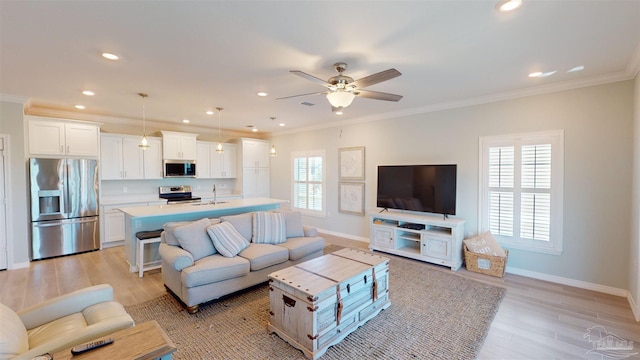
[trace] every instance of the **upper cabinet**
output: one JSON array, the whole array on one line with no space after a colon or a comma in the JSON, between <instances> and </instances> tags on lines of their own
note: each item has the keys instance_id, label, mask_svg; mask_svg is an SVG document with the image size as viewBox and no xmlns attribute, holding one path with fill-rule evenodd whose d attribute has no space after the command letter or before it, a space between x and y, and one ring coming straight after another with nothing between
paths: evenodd
<instances>
[{"instance_id":1,"label":"upper cabinet","mask_svg":"<svg viewBox=\"0 0 640 360\"><path fill-rule=\"evenodd\" d=\"M194 134L177 132L161 131L162 135L163 149L163 159L168 160L196 160L197 156L197 143L196 139L199 134Z\"/></svg>"},{"instance_id":2,"label":"upper cabinet","mask_svg":"<svg viewBox=\"0 0 640 360\"><path fill-rule=\"evenodd\" d=\"M162 156L162 139L155 137L147 137L149 144L149 148L143 151L144 177L146 179L163 179Z\"/></svg>"},{"instance_id":3,"label":"upper cabinet","mask_svg":"<svg viewBox=\"0 0 640 360\"><path fill-rule=\"evenodd\" d=\"M269 142L263 140L253 139L240 139L239 145L240 143L242 154L242 167L270 167L270 159L269 150L270 152Z\"/></svg>"},{"instance_id":4,"label":"upper cabinet","mask_svg":"<svg viewBox=\"0 0 640 360\"><path fill-rule=\"evenodd\" d=\"M237 140L238 162L238 177L239 181L237 186L242 193L244 198L263 197L270 197L270 152L269 154L270 147L268 141L256 139L242 138Z\"/></svg>"},{"instance_id":5,"label":"upper cabinet","mask_svg":"<svg viewBox=\"0 0 640 360\"><path fill-rule=\"evenodd\" d=\"M29 122L29 145L30 155L82 156L87 157L98 157L99 153L99 126L86 123L59 121L61 120L34 116L26 116Z\"/></svg>"},{"instance_id":6,"label":"upper cabinet","mask_svg":"<svg viewBox=\"0 0 640 360\"><path fill-rule=\"evenodd\" d=\"M162 178L161 140L157 138L148 137L149 145L149 149L143 150L138 146L140 141L140 136L115 134L102 134L100 147L101 159L100 163L102 180L125 180L148 179L157 179Z\"/></svg>"},{"instance_id":7,"label":"upper cabinet","mask_svg":"<svg viewBox=\"0 0 640 360\"><path fill-rule=\"evenodd\" d=\"M236 145L232 144L224 143L223 146L224 151L221 153L216 152L217 143L213 142L197 141L197 178L214 178L218 179L223 178L233 178L237 177L236 164Z\"/></svg>"}]
</instances>

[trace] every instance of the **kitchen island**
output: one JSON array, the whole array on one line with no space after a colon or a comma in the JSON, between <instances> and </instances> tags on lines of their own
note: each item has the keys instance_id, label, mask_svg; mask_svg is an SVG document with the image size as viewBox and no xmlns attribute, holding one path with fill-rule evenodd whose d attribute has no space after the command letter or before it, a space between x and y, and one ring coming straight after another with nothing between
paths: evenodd
<instances>
[{"instance_id":1,"label":"kitchen island","mask_svg":"<svg viewBox=\"0 0 640 360\"><path fill-rule=\"evenodd\" d=\"M178 221L191 221L206 218L216 218L227 215L232 215L255 211L263 211L276 209L289 201L269 198L251 198L234 200L226 202L219 202L215 204L208 202L185 204L128 207L120 209L125 215L125 251L131 272L139 271L136 264L137 254L137 240L135 234L141 231L149 231L161 229L164 223ZM145 263L160 260L157 244L149 244L149 249L144 251Z\"/></svg>"}]
</instances>

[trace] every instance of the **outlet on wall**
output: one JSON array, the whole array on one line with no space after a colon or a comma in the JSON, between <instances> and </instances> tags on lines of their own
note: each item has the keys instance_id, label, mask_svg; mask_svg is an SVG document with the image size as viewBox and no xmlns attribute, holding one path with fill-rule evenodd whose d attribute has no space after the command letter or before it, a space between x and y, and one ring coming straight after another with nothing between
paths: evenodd
<instances>
[{"instance_id":1,"label":"outlet on wall","mask_svg":"<svg viewBox=\"0 0 640 360\"><path fill-rule=\"evenodd\" d=\"M128 192L128 188L127 187L123 187L123 191L122 189L123 193L127 193Z\"/></svg>"},{"instance_id":2,"label":"outlet on wall","mask_svg":"<svg viewBox=\"0 0 640 360\"><path fill-rule=\"evenodd\" d=\"M217 187L218 188L222 188L220 189L226 188L226 184L225 183L221 183L216 185Z\"/></svg>"}]
</instances>

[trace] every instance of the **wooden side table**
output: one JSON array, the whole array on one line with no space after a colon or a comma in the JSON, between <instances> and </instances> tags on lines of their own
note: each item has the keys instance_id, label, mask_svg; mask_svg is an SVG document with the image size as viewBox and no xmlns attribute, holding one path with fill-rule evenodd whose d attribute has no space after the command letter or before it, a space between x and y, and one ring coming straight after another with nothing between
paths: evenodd
<instances>
[{"instance_id":1,"label":"wooden side table","mask_svg":"<svg viewBox=\"0 0 640 360\"><path fill-rule=\"evenodd\" d=\"M54 360L62 360L71 359L75 360L104 359L138 359L142 360L161 359L165 360L172 358L172 353L177 349L173 343L155 320L152 320L111 334L99 339L110 338L114 338L113 343L75 356L71 354L71 348L59 351L53 354Z\"/></svg>"}]
</instances>

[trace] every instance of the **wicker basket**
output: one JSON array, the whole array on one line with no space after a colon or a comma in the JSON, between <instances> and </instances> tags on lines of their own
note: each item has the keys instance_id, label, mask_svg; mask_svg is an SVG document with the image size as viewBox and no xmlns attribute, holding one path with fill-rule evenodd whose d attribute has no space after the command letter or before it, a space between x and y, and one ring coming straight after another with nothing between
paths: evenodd
<instances>
[{"instance_id":1,"label":"wicker basket","mask_svg":"<svg viewBox=\"0 0 640 360\"><path fill-rule=\"evenodd\" d=\"M466 269L470 271L489 275L497 277L503 277L505 272L506 265L508 257L508 250L504 250L507 256L503 257L480 254L469 251L466 245L464 243L463 245Z\"/></svg>"}]
</instances>

